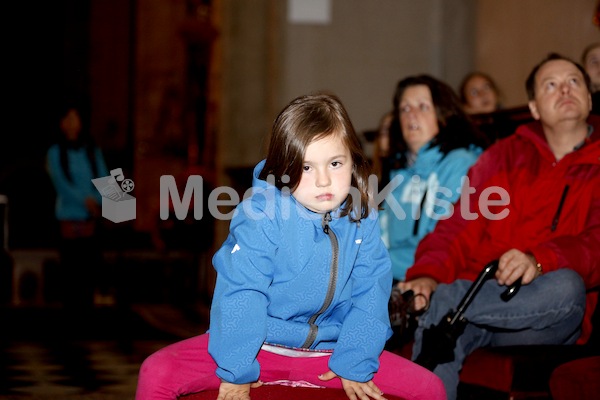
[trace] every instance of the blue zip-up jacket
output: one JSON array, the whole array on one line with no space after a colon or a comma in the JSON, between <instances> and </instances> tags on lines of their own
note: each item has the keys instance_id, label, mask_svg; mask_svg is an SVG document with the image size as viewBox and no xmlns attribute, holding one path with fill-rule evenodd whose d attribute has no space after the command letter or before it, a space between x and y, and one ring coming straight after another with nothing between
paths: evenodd
<instances>
[{"instance_id":1,"label":"blue zip-up jacket","mask_svg":"<svg viewBox=\"0 0 600 400\"><path fill-rule=\"evenodd\" d=\"M481 149L477 147L470 149L459 148L451 151L444 157L437 146L424 145L418 153L415 163L408 167L391 171L389 188L394 188L387 196L380 214L380 222L383 240L390 254L394 279L404 281L407 269L413 265L416 249L422 238L433 230L438 220L447 218L459 196L463 180L469 169L475 162L481 153Z\"/></svg>"},{"instance_id":2,"label":"blue zip-up jacket","mask_svg":"<svg viewBox=\"0 0 600 400\"><path fill-rule=\"evenodd\" d=\"M63 171L60 160L60 148L57 143L49 148L47 155L47 167L48 171L57 193L57 197L55 207L55 214L58 221L81 221L89 219L90 215L85 203L86 197L94 197L99 204L101 203L101 195L91 182L92 179L109 175L102 153L99 148L94 148L94 155L98 176L93 176L93 171L87 151L84 146L77 148L71 148L67 149L67 156L71 180L68 180Z\"/></svg>"},{"instance_id":3,"label":"blue zip-up jacket","mask_svg":"<svg viewBox=\"0 0 600 400\"><path fill-rule=\"evenodd\" d=\"M370 380L379 367L379 357L391 332L387 307L391 289L391 265L387 251L381 240L376 211L358 224L334 211L328 226L333 236L324 232L323 215L309 211L287 193L257 177L265 164L263 159L254 169L253 194L237 206L231 223L228 237L212 259L217 277L210 318L209 352L217 364L216 374L225 381L238 384L256 381L259 377L260 369L256 356L264 343L296 348L333 351L329 361L329 368L343 378L363 382Z\"/></svg>"}]
</instances>

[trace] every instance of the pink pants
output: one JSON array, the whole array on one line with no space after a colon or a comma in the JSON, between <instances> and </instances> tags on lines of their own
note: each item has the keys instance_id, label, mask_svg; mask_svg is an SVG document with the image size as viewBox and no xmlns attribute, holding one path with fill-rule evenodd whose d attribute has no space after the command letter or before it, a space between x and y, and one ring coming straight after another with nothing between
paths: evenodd
<instances>
[{"instance_id":1,"label":"pink pants","mask_svg":"<svg viewBox=\"0 0 600 400\"><path fill-rule=\"evenodd\" d=\"M140 369L136 398L138 400L168 399L173 400L181 395L219 388L220 380L215 373L216 365L207 350L208 342L208 333L172 344L154 353L145 360ZM441 380L431 372L406 359L385 350L380 357L380 367L373 380L379 389L386 393L409 399L446 400L446 394ZM280 380L305 381L318 386L337 388L342 388L340 379L325 381L318 380L318 375L327 372L329 356L296 358L284 356L261 350L257 358L261 368L260 380L266 383Z\"/></svg>"}]
</instances>

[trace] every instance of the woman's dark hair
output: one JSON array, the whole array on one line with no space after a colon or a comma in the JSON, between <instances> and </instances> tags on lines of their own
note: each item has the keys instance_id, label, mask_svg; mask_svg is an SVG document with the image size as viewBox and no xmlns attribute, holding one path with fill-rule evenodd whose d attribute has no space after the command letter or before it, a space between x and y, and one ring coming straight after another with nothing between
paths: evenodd
<instances>
[{"instance_id":1,"label":"woman's dark hair","mask_svg":"<svg viewBox=\"0 0 600 400\"><path fill-rule=\"evenodd\" d=\"M78 103L67 101L61 107L58 111L58 126L60 126L63 120L69 112L73 111L77 112L81 123L81 130L76 140L68 140L62 132L58 140L60 165L67 180L72 181L67 152L70 149L84 148L88 157L94 178L98 176L98 171L95 153L95 146L89 131L88 120L89 122L88 114L85 107Z\"/></svg>"},{"instance_id":2,"label":"woman's dark hair","mask_svg":"<svg viewBox=\"0 0 600 400\"><path fill-rule=\"evenodd\" d=\"M342 216L348 215L351 220L355 221L368 217L370 194L368 188L368 179L370 171L370 165L362 150L361 144L346 110L337 96L325 93L317 93L296 98L284 108L275 120L272 128L269 147L265 165L258 178L266 180L269 175L275 176L275 186L281 189L287 186L292 193L300 183L306 149L313 141L321 139L330 135L338 135L343 141L351 154L353 165L352 186L357 188L360 194L360 204L353 204L353 197L349 196L341 211Z\"/></svg>"},{"instance_id":3,"label":"woman's dark hair","mask_svg":"<svg viewBox=\"0 0 600 400\"><path fill-rule=\"evenodd\" d=\"M541 67L547 63L551 61L560 60L566 61L572 63L582 74L584 78L585 83L589 93L592 93L592 87L591 80L588 74L583 66L571 59L558 53L549 53L542 61L535 65L530 73L527 78L525 84L527 94L529 100L535 100L535 79L538 72Z\"/></svg>"},{"instance_id":4,"label":"woman's dark hair","mask_svg":"<svg viewBox=\"0 0 600 400\"><path fill-rule=\"evenodd\" d=\"M393 100L393 118L390 128L390 158L387 162L386 170L397 169L406 167L407 159L406 155L408 148L403 136L400 121L400 104L405 90L409 87L420 85L424 85L429 88L437 117L439 132L432 141L431 146L437 146L444 156L456 148L469 148L472 144L484 149L489 145L488 140L476 127L468 116L463 110L462 105L458 97L451 87L445 83L428 75L424 74L405 78L398 83Z\"/></svg>"}]
</instances>

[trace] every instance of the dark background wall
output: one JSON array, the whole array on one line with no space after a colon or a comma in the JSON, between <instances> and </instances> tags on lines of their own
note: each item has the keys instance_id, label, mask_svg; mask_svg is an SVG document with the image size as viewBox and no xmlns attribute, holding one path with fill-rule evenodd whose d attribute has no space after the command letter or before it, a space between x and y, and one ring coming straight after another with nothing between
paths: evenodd
<instances>
[{"instance_id":1,"label":"dark background wall","mask_svg":"<svg viewBox=\"0 0 600 400\"><path fill-rule=\"evenodd\" d=\"M4 78L7 97L4 102L4 124L0 149L0 191L9 197L10 246L35 246L53 243L54 233L53 205L54 191L44 169L45 152L57 135L56 106L67 92L86 95L89 87L89 1L62 0L50 2L39 1L27 2L11 2L4 16L10 30L4 39L8 50L4 59L8 66Z\"/></svg>"}]
</instances>

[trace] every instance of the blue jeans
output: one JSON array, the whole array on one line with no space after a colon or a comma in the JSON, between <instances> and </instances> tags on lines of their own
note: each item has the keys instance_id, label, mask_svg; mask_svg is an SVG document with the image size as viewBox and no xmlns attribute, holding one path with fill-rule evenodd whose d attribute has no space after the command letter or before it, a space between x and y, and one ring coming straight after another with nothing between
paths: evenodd
<instances>
[{"instance_id":1,"label":"blue jeans","mask_svg":"<svg viewBox=\"0 0 600 400\"><path fill-rule=\"evenodd\" d=\"M477 348L487 346L527 345L532 344L573 344L580 335L580 327L585 309L585 287L582 279L574 270L562 269L542 275L529 284L522 286L517 294L508 302L501 301L500 295L507 287L498 285L494 278L485 282L463 315L469 321L463 334L458 338L454 353L455 361L438 365L433 372L444 382L449 400L456 399L460 370L466 357ZM424 329L438 324L451 308L454 311L473 282L465 280L458 280L450 284L440 284L431 299L430 308L419 318L419 325L415 333L415 343L413 349L413 360L420 353Z\"/></svg>"}]
</instances>

